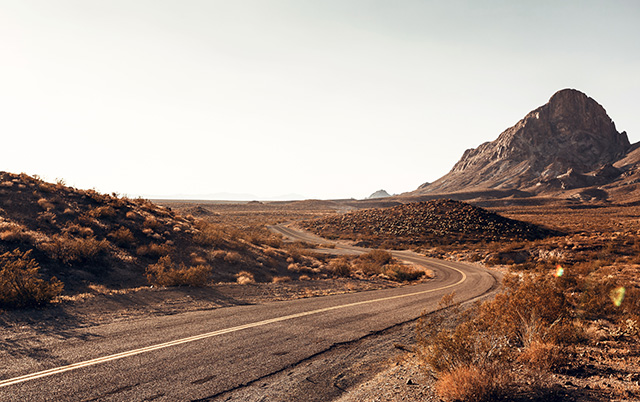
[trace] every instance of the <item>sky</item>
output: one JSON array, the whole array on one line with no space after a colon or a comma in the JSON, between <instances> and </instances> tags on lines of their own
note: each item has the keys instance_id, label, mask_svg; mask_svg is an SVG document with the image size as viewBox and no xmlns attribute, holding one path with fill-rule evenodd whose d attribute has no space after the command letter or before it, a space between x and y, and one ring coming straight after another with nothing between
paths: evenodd
<instances>
[{"instance_id":1,"label":"sky","mask_svg":"<svg viewBox=\"0 0 640 402\"><path fill-rule=\"evenodd\" d=\"M392 194L410 191L447 173L466 149L494 139L562 88L577 88L601 103L620 131L626 130L631 142L640 141L640 1L582 1L275 0L0 0L0 170L39 176L51 182L62 178L70 186L137 197L212 198L226 192L225 198L363 198L382 188Z\"/></svg>"}]
</instances>

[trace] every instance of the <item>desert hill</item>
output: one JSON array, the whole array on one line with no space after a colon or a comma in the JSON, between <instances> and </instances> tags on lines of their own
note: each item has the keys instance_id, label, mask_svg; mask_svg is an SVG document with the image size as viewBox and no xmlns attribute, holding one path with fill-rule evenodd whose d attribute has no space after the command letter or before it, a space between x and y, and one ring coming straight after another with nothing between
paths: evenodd
<instances>
[{"instance_id":1,"label":"desert hill","mask_svg":"<svg viewBox=\"0 0 640 402\"><path fill-rule=\"evenodd\" d=\"M143 199L132 199L99 193L92 190L79 190L65 185L48 183L36 177L0 172L0 263L5 264L33 262L39 266L39 274L45 281L55 277L62 282L66 293L74 294L98 285L113 289L147 286L151 283L160 286L187 284L203 285L212 281L235 282L240 272L244 271L248 280L270 281L277 275L298 275L287 270L291 257L290 253L280 248L281 240L277 237L261 236L241 233L225 227L204 222L190 215L182 216L169 208L160 206ZM210 212L198 209L191 212L201 215Z\"/></svg>"},{"instance_id":2,"label":"desert hill","mask_svg":"<svg viewBox=\"0 0 640 402\"><path fill-rule=\"evenodd\" d=\"M579 200L606 199L611 195L621 196L637 190L637 186L627 187L640 178L639 168L640 154L637 150L638 145L630 145L626 132L618 132L614 123L600 104L580 91L572 89L564 89L554 94L546 104L530 112L514 126L507 129L494 141L485 143L474 149L468 149L447 175L431 183L426 183L405 196L428 196L448 194L458 194L457 199L550 196Z\"/></svg>"},{"instance_id":3,"label":"desert hill","mask_svg":"<svg viewBox=\"0 0 640 402\"><path fill-rule=\"evenodd\" d=\"M506 218L500 215L466 203L452 200L441 199L422 202L403 204L387 208L369 209L321 218L300 223L306 229L328 238L345 238L359 241L359 245L374 246L392 246L400 244L448 244L456 242L472 242L508 240L531 240L540 239L557 234L552 231L532 224Z\"/></svg>"}]
</instances>

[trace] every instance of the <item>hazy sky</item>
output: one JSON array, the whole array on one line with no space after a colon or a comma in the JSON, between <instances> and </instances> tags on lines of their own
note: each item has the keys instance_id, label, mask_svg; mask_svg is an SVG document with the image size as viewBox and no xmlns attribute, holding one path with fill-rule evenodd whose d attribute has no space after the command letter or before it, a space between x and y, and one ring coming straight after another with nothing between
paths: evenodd
<instances>
[{"instance_id":1,"label":"hazy sky","mask_svg":"<svg viewBox=\"0 0 640 402\"><path fill-rule=\"evenodd\" d=\"M640 1L504 1L218 0L99 0L0 1L0 96L1 170L37 174L48 180L63 178L69 185L136 196L151 196L183 194L248 193L263 197L294 193L310 198L363 198L382 187L392 194L410 191L447 173L466 149L494 139L531 110L547 102L555 91L569 87L581 90L604 106L620 131L626 130L632 143L640 140Z\"/></svg>"}]
</instances>

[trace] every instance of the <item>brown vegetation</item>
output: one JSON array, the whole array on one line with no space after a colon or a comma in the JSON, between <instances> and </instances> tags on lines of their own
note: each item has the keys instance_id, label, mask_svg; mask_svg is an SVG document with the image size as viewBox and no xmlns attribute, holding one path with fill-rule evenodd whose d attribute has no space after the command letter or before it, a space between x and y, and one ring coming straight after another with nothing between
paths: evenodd
<instances>
[{"instance_id":1,"label":"brown vegetation","mask_svg":"<svg viewBox=\"0 0 640 402\"><path fill-rule=\"evenodd\" d=\"M38 264L34 259L30 257L30 251L22 253L17 249L13 251L4 253L0 255L0 307L8 307L12 308L43 305L51 301L61 294L64 285L54 277L47 281L42 280L38 272L40 268Z\"/></svg>"},{"instance_id":2,"label":"brown vegetation","mask_svg":"<svg viewBox=\"0 0 640 402\"><path fill-rule=\"evenodd\" d=\"M441 256L482 260L490 264L505 264L509 267L504 282L504 290L494 299L465 312L451 305L450 301L444 303L450 317L455 316L458 320L453 324L444 316L423 317L419 326L420 351L424 364L437 379L437 392L443 400L466 401L521 398L527 399L562 399L568 390L556 378L572 378L566 384L589 384L590 393L619 398L640 397L640 387L611 386L613 380L604 381L607 372L595 371L585 373L585 354L599 354L602 366L612 364L628 373L620 377L623 383L634 376L633 361L639 362L640 351L637 346L640 317L639 244L634 225L638 223L635 208L595 210L568 211L562 220L559 208L550 213L550 218L533 207L521 209L514 216L535 216L537 221L544 224L555 222L565 230L574 229L564 237L511 244L498 242L476 245L473 251L464 250L462 246L439 251ZM625 351L621 359L605 351L612 347ZM592 232L584 231L581 225L599 229ZM620 232L621 226L629 229Z\"/></svg>"},{"instance_id":3,"label":"brown vegetation","mask_svg":"<svg viewBox=\"0 0 640 402\"><path fill-rule=\"evenodd\" d=\"M301 247L284 245L281 238L266 230L263 219L257 224L253 218L226 221L216 220L221 214L210 214L205 221L189 216L183 216L169 208L160 206L143 199L134 199L68 187L62 182L56 184L46 183L37 177L0 172L0 237L0 253L18 251L22 253L30 252L44 283L51 283L53 276L59 278L67 295L88 292L90 286L99 285L112 289L133 288L150 284L157 286L200 285L217 282L237 282L236 274L241 271L247 272L252 281L270 283L276 278L319 278L329 276L325 261L311 256ZM3 303L5 307L31 304L29 303ZM300 268L292 271L287 268L293 263Z\"/></svg>"}]
</instances>

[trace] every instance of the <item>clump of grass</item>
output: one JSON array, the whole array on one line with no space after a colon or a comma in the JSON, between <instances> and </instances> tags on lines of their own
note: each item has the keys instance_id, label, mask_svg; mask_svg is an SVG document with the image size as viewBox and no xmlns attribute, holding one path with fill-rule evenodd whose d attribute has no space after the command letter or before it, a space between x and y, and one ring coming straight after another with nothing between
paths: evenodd
<instances>
[{"instance_id":1,"label":"clump of grass","mask_svg":"<svg viewBox=\"0 0 640 402\"><path fill-rule=\"evenodd\" d=\"M44 305L50 302L62 293L63 288L63 284L54 277L49 281L45 281L39 277L39 272L40 266L34 259L30 257L30 251L22 252L18 249L0 255L0 306L11 308L19 308L23 307Z\"/></svg>"},{"instance_id":2,"label":"clump of grass","mask_svg":"<svg viewBox=\"0 0 640 402\"><path fill-rule=\"evenodd\" d=\"M210 277L212 270L210 266L203 265L189 266L183 264L175 265L169 256L165 256L160 258L156 264L152 264L147 267L146 272L147 279L152 285L165 287L176 286L191 286L198 287L206 285Z\"/></svg>"}]
</instances>

